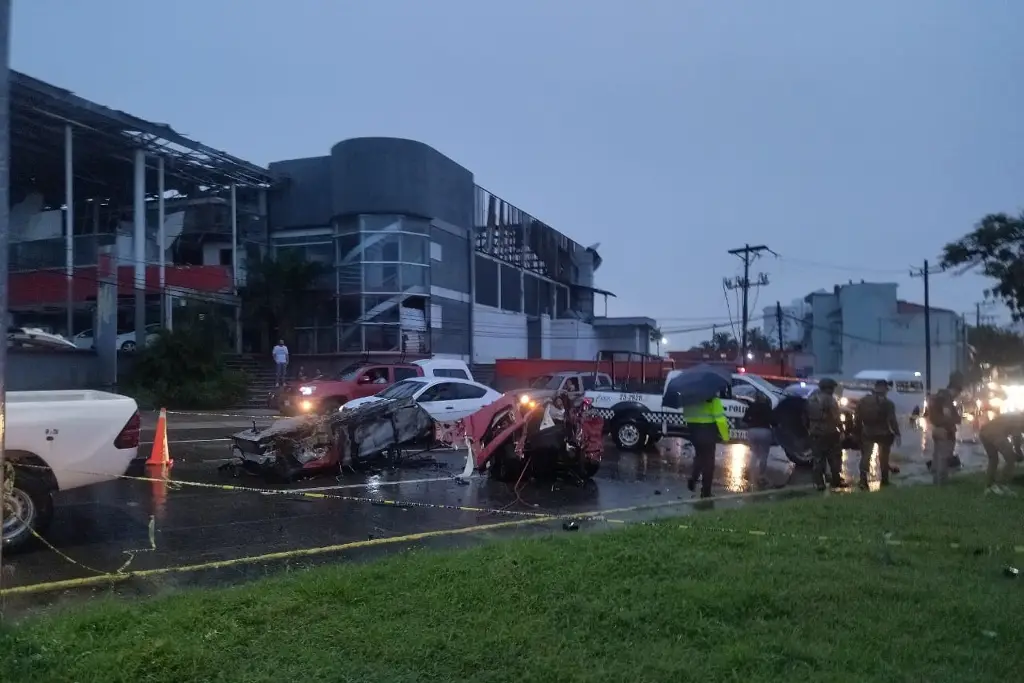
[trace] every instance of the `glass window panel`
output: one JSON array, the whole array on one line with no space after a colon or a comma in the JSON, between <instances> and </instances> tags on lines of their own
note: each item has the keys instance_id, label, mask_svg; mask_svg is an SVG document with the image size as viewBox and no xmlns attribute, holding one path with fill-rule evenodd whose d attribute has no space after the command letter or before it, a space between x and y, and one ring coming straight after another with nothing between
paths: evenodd
<instances>
[{"instance_id":1,"label":"glass window panel","mask_svg":"<svg viewBox=\"0 0 1024 683\"><path fill-rule=\"evenodd\" d=\"M347 294L358 294L363 290L362 273L362 265L358 263L355 264L342 266L337 269L338 283L338 293L342 295Z\"/></svg>"},{"instance_id":2,"label":"glass window panel","mask_svg":"<svg viewBox=\"0 0 1024 683\"><path fill-rule=\"evenodd\" d=\"M424 264L428 263L429 255L429 240L426 236L418 235L403 234L400 236L401 242L401 260L408 263L420 263Z\"/></svg>"},{"instance_id":3,"label":"glass window panel","mask_svg":"<svg viewBox=\"0 0 1024 683\"><path fill-rule=\"evenodd\" d=\"M362 297L355 295L339 296L336 303L337 307L337 317L339 322L344 323L350 323L354 322L360 318L363 312L362 305Z\"/></svg>"},{"instance_id":4,"label":"glass window panel","mask_svg":"<svg viewBox=\"0 0 1024 683\"><path fill-rule=\"evenodd\" d=\"M393 296L368 295L363 298L364 312L363 317L366 322L396 324L400 321L400 307L397 298Z\"/></svg>"},{"instance_id":5,"label":"glass window panel","mask_svg":"<svg viewBox=\"0 0 1024 683\"><path fill-rule=\"evenodd\" d=\"M360 244L361 237L359 233L348 233L350 234L339 235L337 239L337 251L339 264L348 263L360 260L360 253L358 248Z\"/></svg>"},{"instance_id":6,"label":"glass window panel","mask_svg":"<svg viewBox=\"0 0 1024 683\"><path fill-rule=\"evenodd\" d=\"M403 264L401 267L401 283L403 290L412 287L426 287L428 279L428 269L426 266Z\"/></svg>"},{"instance_id":7,"label":"glass window panel","mask_svg":"<svg viewBox=\"0 0 1024 683\"><path fill-rule=\"evenodd\" d=\"M339 352L363 351L363 325L359 324L354 324L350 325L343 325L339 326Z\"/></svg>"},{"instance_id":8,"label":"glass window panel","mask_svg":"<svg viewBox=\"0 0 1024 683\"><path fill-rule=\"evenodd\" d=\"M498 295L498 263L490 259L477 255L475 255L475 289L476 303L497 308L499 304Z\"/></svg>"},{"instance_id":9,"label":"glass window panel","mask_svg":"<svg viewBox=\"0 0 1024 683\"><path fill-rule=\"evenodd\" d=\"M368 325L363 325L366 342L365 351L400 351L400 327L397 325Z\"/></svg>"},{"instance_id":10,"label":"glass window panel","mask_svg":"<svg viewBox=\"0 0 1024 683\"><path fill-rule=\"evenodd\" d=\"M428 234L430 229L430 221L422 218L406 216L402 218L401 230L405 232L412 232L422 234Z\"/></svg>"},{"instance_id":11,"label":"glass window panel","mask_svg":"<svg viewBox=\"0 0 1024 683\"><path fill-rule=\"evenodd\" d=\"M394 215L363 215L361 218L361 228L363 232L371 232L394 231L399 230L401 226L401 217Z\"/></svg>"},{"instance_id":12,"label":"glass window panel","mask_svg":"<svg viewBox=\"0 0 1024 683\"><path fill-rule=\"evenodd\" d=\"M501 265L500 270L501 276L500 287L501 309L513 312L521 312L521 292L522 290L519 270L509 266Z\"/></svg>"},{"instance_id":13,"label":"glass window panel","mask_svg":"<svg viewBox=\"0 0 1024 683\"><path fill-rule=\"evenodd\" d=\"M399 277L400 267L398 263L390 264L369 263L364 264L365 284L364 288L366 292L400 292L400 287Z\"/></svg>"},{"instance_id":14,"label":"glass window panel","mask_svg":"<svg viewBox=\"0 0 1024 683\"><path fill-rule=\"evenodd\" d=\"M362 234L363 246L363 261L383 261L396 262L400 260L400 250L401 236L398 234Z\"/></svg>"}]
</instances>

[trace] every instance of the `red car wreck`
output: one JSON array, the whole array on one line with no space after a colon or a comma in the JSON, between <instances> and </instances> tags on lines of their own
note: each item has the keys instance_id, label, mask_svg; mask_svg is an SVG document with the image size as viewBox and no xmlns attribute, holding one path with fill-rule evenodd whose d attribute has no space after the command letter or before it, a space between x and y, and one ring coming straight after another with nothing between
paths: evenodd
<instances>
[{"instance_id":1,"label":"red car wreck","mask_svg":"<svg viewBox=\"0 0 1024 683\"><path fill-rule=\"evenodd\" d=\"M498 481L516 481L526 475L566 471L583 480L597 473L603 452L603 419L589 415L589 398L574 403L566 393L538 402L522 394L505 396L462 420L435 423L413 400L382 401L349 411L281 420L262 430L256 426L232 436L233 463L225 467L287 479L335 473L348 468L357 469L382 460L398 466L404 449L419 449L422 453L465 446L470 449L467 470L486 471Z\"/></svg>"}]
</instances>

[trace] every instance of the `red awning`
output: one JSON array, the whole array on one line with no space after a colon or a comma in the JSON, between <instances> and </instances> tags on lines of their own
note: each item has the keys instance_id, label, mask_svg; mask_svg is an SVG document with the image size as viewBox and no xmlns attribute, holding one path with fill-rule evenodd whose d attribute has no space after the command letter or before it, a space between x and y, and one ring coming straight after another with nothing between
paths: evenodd
<instances>
[{"instance_id":1,"label":"red awning","mask_svg":"<svg viewBox=\"0 0 1024 683\"><path fill-rule=\"evenodd\" d=\"M9 273L9 308L50 305L64 305L67 301L66 275L58 270ZM228 293L232 292L231 267L218 266L166 266L165 282L168 288L206 293ZM95 301L98 285L96 267L76 268L72 280L72 301L77 302ZM119 295L130 295L134 290L134 266L120 266L118 270ZM146 266L146 292L155 294L159 293L159 266Z\"/></svg>"}]
</instances>

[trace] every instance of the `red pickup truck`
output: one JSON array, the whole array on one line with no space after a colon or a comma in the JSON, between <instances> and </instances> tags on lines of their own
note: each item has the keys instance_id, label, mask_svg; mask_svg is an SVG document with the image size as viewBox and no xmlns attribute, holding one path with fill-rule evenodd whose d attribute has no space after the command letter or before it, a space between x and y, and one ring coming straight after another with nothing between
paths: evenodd
<instances>
[{"instance_id":1,"label":"red pickup truck","mask_svg":"<svg viewBox=\"0 0 1024 683\"><path fill-rule=\"evenodd\" d=\"M289 384L280 393L278 408L283 415L322 414L336 411L348 401L376 394L398 381L422 376L439 377L453 377L472 380L472 375L464 362L444 359L429 359L403 364L359 364L346 368L334 378L324 378Z\"/></svg>"}]
</instances>

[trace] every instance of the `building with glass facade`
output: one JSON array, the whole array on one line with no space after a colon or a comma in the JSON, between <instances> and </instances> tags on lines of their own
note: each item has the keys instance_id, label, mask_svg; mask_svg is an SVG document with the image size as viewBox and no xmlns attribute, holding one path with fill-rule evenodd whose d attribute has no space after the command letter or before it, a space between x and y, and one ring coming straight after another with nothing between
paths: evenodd
<instances>
[{"instance_id":1,"label":"building with glass facade","mask_svg":"<svg viewBox=\"0 0 1024 683\"><path fill-rule=\"evenodd\" d=\"M331 275L321 284L326 295L310 303L296 302L301 311L292 353L384 352L399 351L456 355L484 363L498 357L591 356L592 349L551 349L552 344L582 334L577 327L594 317L594 272L601 262L596 250L584 247L475 184L473 173L422 142L393 138L357 138L338 143L325 156L270 163L270 170L278 180L267 199L271 249L278 254L290 251L330 266Z\"/></svg>"}]
</instances>

